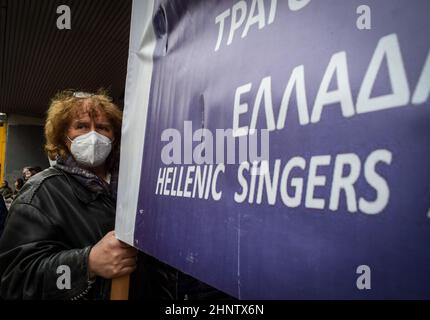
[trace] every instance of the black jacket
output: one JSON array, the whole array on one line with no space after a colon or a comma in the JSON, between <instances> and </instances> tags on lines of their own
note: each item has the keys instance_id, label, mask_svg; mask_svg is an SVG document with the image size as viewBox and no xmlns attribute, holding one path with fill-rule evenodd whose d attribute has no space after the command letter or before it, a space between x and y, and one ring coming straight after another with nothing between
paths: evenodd
<instances>
[{"instance_id":1,"label":"black jacket","mask_svg":"<svg viewBox=\"0 0 430 320\"><path fill-rule=\"evenodd\" d=\"M0 238L3 232L4 226L4 225L8 212L3 196L0 195Z\"/></svg>"},{"instance_id":2,"label":"black jacket","mask_svg":"<svg viewBox=\"0 0 430 320\"><path fill-rule=\"evenodd\" d=\"M71 175L57 168L52 167L32 177L24 186L20 193L11 206L3 235L0 240L0 296L5 299L76 299L80 298L97 299L109 299L110 281L99 278L92 284L88 278L88 257L91 247L97 243L105 234L114 229L115 215L115 200L107 192L91 192L81 184ZM68 266L70 271L70 289L58 289L57 282L59 277L67 274L58 266Z\"/></svg>"}]
</instances>

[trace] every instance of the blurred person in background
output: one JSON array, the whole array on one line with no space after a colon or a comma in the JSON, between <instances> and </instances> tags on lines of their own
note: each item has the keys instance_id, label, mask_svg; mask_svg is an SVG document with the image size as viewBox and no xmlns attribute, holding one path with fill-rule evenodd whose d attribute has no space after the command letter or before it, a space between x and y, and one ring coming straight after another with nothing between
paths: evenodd
<instances>
[{"instance_id":1,"label":"blurred person in background","mask_svg":"<svg viewBox=\"0 0 430 320\"><path fill-rule=\"evenodd\" d=\"M4 197L2 198L7 199L11 197L12 197L13 193L12 189L9 186L7 181L5 180L3 181L3 185L0 189L0 194Z\"/></svg>"},{"instance_id":2,"label":"blurred person in background","mask_svg":"<svg viewBox=\"0 0 430 320\"><path fill-rule=\"evenodd\" d=\"M17 178L14 184L15 189L14 189L12 197L13 199L16 198L17 195L19 191L20 191L24 184L24 180L22 178L18 178L18 180Z\"/></svg>"},{"instance_id":3,"label":"blurred person in background","mask_svg":"<svg viewBox=\"0 0 430 320\"><path fill-rule=\"evenodd\" d=\"M32 176L31 167L27 166L22 169L22 178L24 181L25 182Z\"/></svg>"},{"instance_id":4,"label":"blurred person in background","mask_svg":"<svg viewBox=\"0 0 430 320\"><path fill-rule=\"evenodd\" d=\"M33 176L42 171L43 171L41 167L39 166L35 166L37 167L32 167L29 169L31 173L31 176Z\"/></svg>"},{"instance_id":5,"label":"blurred person in background","mask_svg":"<svg viewBox=\"0 0 430 320\"><path fill-rule=\"evenodd\" d=\"M17 196L24 184L24 180L21 178L19 178L15 180L14 185L14 189L10 198L5 198L6 209L7 207L8 211L13 201Z\"/></svg>"}]
</instances>

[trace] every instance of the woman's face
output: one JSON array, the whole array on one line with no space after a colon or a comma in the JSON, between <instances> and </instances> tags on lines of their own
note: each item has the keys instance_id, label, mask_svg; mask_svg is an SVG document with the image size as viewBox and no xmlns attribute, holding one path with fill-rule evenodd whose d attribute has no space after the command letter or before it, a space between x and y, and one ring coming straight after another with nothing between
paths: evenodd
<instances>
[{"instance_id":1,"label":"woman's face","mask_svg":"<svg viewBox=\"0 0 430 320\"><path fill-rule=\"evenodd\" d=\"M28 180L31 176L32 174L28 168L24 168L22 172L22 177L23 175L24 180Z\"/></svg>"},{"instance_id":2,"label":"woman's face","mask_svg":"<svg viewBox=\"0 0 430 320\"><path fill-rule=\"evenodd\" d=\"M66 133L68 137L72 140L79 136L87 133L91 131L95 131L107 137L111 140L114 140L114 135L112 125L106 116L104 112L101 111L97 112L95 116L91 117L89 112L89 107L87 102L84 102L80 109L72 120ZM71 143L69 139L66 138L66 143L69 150L70 150Z\"/></svg>"}]
</instances>

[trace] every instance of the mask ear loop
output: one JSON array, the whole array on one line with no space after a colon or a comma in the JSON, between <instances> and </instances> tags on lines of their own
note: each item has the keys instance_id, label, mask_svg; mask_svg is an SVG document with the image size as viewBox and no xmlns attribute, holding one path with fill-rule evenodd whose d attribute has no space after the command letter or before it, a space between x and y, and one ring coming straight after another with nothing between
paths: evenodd
<instances>
[{"instance_id":1,"label":"mask ear loop","mask_svg":"<svg viewBox=\"0 0 430 320\"><path fill-rule=\"evenodd\" d=\"M115 140L115 137L111 139L110 138L105 136L106 135L101 134L96 131L93 131L99 134L100 135L104 136L105 138L109 139L109 140L112 145Z\"/></svg>"},{"instance_id":2,"label":"mask ear loop","mask_svg":"<svg viewBox=\"0 0 430 320\"><path fill-rule=\"evenodd\" d=\"M111 138L105 137L107 138L111 141L110 142L112 145L115 140L115 138L110 139ZM67 134L66 136L70 142L74 142L73 141ZM96 132L95 130L94 132Z\"/></svg>"},{"instance_id":3,"label":"mask ear loop","mask_svg":"<svg viewBox=\"0 0 430 320\"><path fill-rule=\"evenodd\" d=\"M93 131L100 135L108 139L110 144L114 144L113 143L115 140L115 138L109 139L111 138L104 136L106 135L101 134L96 131Z\"/></svg>"},{"instance_id":4,"label":"mask ear loop","mask_svg":"<svg viewBox=\"0 0 430 320\"><path fill-rule=\"evenodd\" d=\"M72 140L68 135L66 135L67 139L71 142L73 143L74 140L80 136L74 137L76 138ZM96 132L95 130L94 132Z\"/></svg>"}]
</instances>

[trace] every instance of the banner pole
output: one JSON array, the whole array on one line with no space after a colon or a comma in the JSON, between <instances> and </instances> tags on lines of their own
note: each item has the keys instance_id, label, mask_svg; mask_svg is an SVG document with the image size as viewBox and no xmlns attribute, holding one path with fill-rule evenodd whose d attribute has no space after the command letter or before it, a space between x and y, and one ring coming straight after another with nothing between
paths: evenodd
<instances>
[{"instance_id":1,"label":"banner pole","mask_svg":"<svg viewBox=\"0 0 430 320\"><path fill-rule=\"evenodd\" d=\"M128 275L112 279L111 294L111 300L128 300L129 292L129 287L130 277L131 276Z\"/></svg>"}]
</instances>

